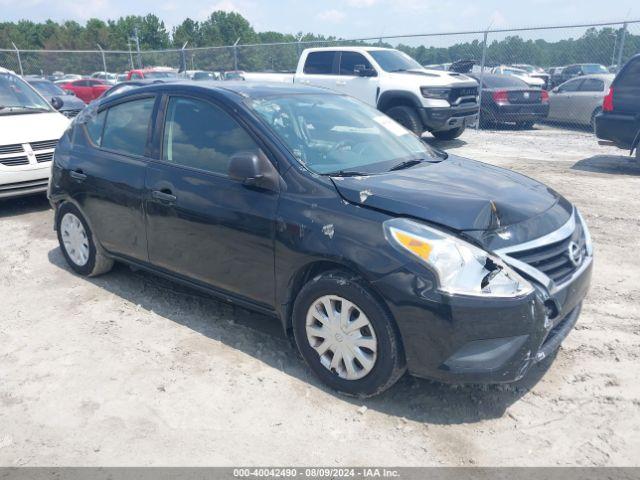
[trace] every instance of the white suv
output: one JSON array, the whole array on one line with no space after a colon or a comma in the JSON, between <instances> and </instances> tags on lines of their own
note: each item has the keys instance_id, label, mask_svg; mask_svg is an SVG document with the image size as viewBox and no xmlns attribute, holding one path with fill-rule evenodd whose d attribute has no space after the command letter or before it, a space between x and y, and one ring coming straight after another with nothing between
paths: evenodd
<instances>
[{"instance_id":1,"label":"white suv","mask_svg":"<svg viewBox=\"0 0 640 480\"><path fill-rule=\"evenodd\" d=\"M0 198L24 195L46 191L51 169L51 163L56 145L69 123L69 119L52 108L46 100L26 82L9 70L0 68Z\"/></svg>"},{"instance_id":2,"label":"white suv","mask_svg":"<svg viewBox=\"0 0 640 480\"><path fill-rule=\"evenodd\" d=\"M438 70L427 70L405 53L392 49L368 47L334 47L330 48L314 48L303 51L294 78L294 83L315 85L343 92L377 108L410 130L419 135L428 130L437 138L448 140L458 137L468 125L476 122L479 108L478 99L478 84L475 80L460 73Z\"/></svg>"}]
</instances>

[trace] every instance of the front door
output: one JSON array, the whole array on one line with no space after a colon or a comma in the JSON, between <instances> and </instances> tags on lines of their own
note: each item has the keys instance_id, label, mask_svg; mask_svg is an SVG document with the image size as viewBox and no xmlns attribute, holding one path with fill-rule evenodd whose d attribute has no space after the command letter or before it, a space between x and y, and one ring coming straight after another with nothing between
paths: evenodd
<instances>
[{"instance_id":1,"label":"front door","mask_svg":"<svg viewBox=\"0 0 640 480\"><path fill-rule=\"evenodd\" d=\"M228 177L227 170L230 157L236 153L249 151L258 154L263 154L256 140L226 111L219 106L202 99L172 95L166 99L163 107L164 129L160 159L149 166L146 178L147 197L146 206L149 260L155 266L218 289L225 293L270 308L274 306L274 238L278 193L249 187Z\"/></svg>"},{"instance_id":2,"label":"front door","mask_svg":"<svg viewBox=\"0 0 640 480\"><path fill-rule=\"evenodd\" d=\"M339 69L340 76L337 81L339 85L337 89L372 106L376 106L377 102L376 94L378 82L377 73L376 76L365 77L358 74L358 70L363 68L368 69L371 73L375 71L369 61L360 52L343 51L340 58Z\"/></svg>"}]
</instances>

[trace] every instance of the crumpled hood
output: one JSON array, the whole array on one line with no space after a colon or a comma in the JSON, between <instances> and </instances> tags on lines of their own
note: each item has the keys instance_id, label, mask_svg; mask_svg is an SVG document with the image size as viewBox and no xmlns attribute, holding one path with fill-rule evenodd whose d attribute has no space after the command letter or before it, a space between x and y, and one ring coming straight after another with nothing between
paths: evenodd
<instances>
[{"instance_id":1,"label":"crumpled hood","mask_svg":"<svg viewBox=\"0 0 640 480\"><path fill-rule=\"evenodd\" d=\"M427 163L402 170L364 177L331 177L338 191L348 201L401 216L410 216L461 231L503 231L508 227L538 217L557 206L561 206L563 214L553 213L558 219L554 224L568 220L567 203L558 193L538 182L515 172L455 156L451 156L446 160L436 163Z\"/></svg>"}]
</instances>

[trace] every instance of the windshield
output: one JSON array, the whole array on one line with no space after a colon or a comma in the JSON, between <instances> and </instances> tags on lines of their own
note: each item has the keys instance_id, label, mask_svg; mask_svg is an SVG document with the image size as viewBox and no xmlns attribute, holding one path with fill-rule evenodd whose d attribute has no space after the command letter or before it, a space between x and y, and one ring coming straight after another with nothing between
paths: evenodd
<instances>
[{"instance_id":1,"label":"windshield","mask_svg":"<svg viewBox=\"0 0 640 480\"><path fill-rule=\"evenodd\" d=\"M40 93L46 96L56 96L65 95L64 91L58 86L51 82L45 81L33 81L29 82L32 86L36 88Z\"/></svg>"},{"instance_id":2,"label":"windshield","mask_svg":"<svg viewBox=\"0 0 640 480\"><path fill-rule=\"evenodd\" d=\"M372 50L368 52L375 60L382 69L388 72L394 72L420 69L424 68L419 63L405 53L395 50Z\"/></svg>"},{"instance_id":3,"label":"windshield","mask_svg":"<svg viewBox=\"0 0 640 480\"><path fill-rule=\"evenodd\" d=\"M603 66L598 64L586 64L588 65L583 65L583 70L585 74L586 74L609 73L607 69Z\"/></svg>"},{"instance_id":4,"label":"windshield","mask_svg":"<svg viewBox=\"0 0 640 480\"><path fill-rule=\"evenodd\" d=\"M24 81L14 74L0 73L0 114L6 113L6 111L21 110L39 110L50 111L51 109L47 102L39 95Z\"/></svg>"},{"instance_id":5,"label":"windshield","mask_svg":"<svg viewBox=\"0 0 640 480\"><path fill-rule=\"evenodd\" d=\"M175 78L177 75L172 72L145 72L144 75L145 78Z\"/></svg>"},{"instance_id":6,"label":"windshield","mask_svg":"<svg viewBox=\"0 0 640 480\"><path fill-rule=\"evenodd\" d=\"M350 97L330 94L300 94L248 100L248 104L282 140L293 154L311 171L321 174L335 174L356 173L368 174L385 172L400 162L411 160L439 161L434 152L409 131L378 111Z\"/></svg>"}]
</instances>

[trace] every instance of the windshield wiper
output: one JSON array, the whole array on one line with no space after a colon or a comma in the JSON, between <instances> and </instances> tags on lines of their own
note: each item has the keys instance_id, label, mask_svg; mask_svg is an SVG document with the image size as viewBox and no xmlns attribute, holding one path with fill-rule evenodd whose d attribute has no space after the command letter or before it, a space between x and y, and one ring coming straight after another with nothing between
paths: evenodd
<instances>
[{"instance_id":1,"label":"windshield wiper","mask_svg":"<svg viewBox=\"0 0 640 480\"><path fill-rule=\"evenodd\" d=\"M22 110L33 111L41 111L45 112L50 110L43 107L26 106L14 105L12 105L4 106L0 105L0 110L10 109L8 111Z\"/></svg>"},{"instance_id":2,"label":"windshield wiper","mask_svg":"<svg viewBox=\"0 0 640 480\"><path fill-rule=\"evenodd\" d=\"M368 176L371 174L362 172L356 171L340 170L338 171L330 172L325 175L332 176L346 177L361 176Z\"/></svg>"},{"instance_id":3,"label":"windshield wiper","mask_svg":"<svg viewBox=\"0 0 640 480\"><path fill-rule=\"evenodd\" d=\"M423 162L423 160L416 159L413 159L409 160L403 161L395 165L389 169L389 171L393 171L405 169L419 164Z\"/></svg>"}]
</instances>

